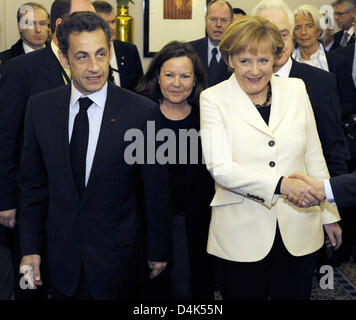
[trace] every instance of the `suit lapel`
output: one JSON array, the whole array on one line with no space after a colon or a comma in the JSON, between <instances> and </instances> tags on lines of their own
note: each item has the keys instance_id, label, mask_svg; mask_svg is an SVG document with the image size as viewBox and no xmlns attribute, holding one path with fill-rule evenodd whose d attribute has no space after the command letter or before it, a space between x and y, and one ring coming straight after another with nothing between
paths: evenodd
<instances>
[{"instance_id":1,"label":"suit lapel","mask_svg":"<svg viewBox=\"0 0 356 320\"><path fill-rule=\"evenodd\" d=\"M232 108L234 113L245 121L259 130L270 135L272 135L271 131L250 99L246 93L242 90L237 81L234 74L232 74L228 81L229 81L229 85L226 100L226 106Z\"/></svg>"},{"instance_id":2,"label":"suit lapel","mask_svg":"<svg viewBox=\"0 0 356 320\"><path fill-rule=\"evenodd\" d=\"M56 138L58 150L58 159L59 163L63 166L63 172L64 176L68 178L68 185L71 190L71 194L76 195L79 201L79 196L75 185L72 177L72 173L70 161L69 148L69 137L68 133L69 111L71 92L70 86L68 86L63 89L65 94L61 95L58 95L58 99L55 103L54 113L54 123L59 123L56 132Z\"/></svg>"},{"instance_id":3,"label":"suit lapel","mask_svg":"<svg viewBox=\"0 0 356 320\"><path fill-rule=\"evenodd\" d=\"M51 48L51 46L49 46L41 50L45 50L47 51L45 56L46 58L44 60L42 65L43 71L41 74L43 74L44 78L51 84L53 88L65 85L65 83L63 79L62 71L63 69L60 63L57 58L54 54Z\"/></svg>"},{"instance_id":4,"label":"suit lapel","mask_svg":"<svg viewBox=\"0 0 356 320\"><path fill-rule=\"evenodd\" d=\"M271 80L272 96L272 103L270 116L269 123L269 127L272 132L274 132L280 123L284 116L288 108L289 102L289 97L284 94L283 86L284 80L273 75L272 76Z\"/></svg>"}]
</instances>

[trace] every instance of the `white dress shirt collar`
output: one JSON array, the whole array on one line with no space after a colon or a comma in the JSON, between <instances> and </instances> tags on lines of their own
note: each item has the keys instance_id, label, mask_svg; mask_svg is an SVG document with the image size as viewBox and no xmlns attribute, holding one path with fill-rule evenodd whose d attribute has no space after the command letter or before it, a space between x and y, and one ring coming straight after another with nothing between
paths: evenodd
<instances>
[{"instance_id":1,"label":"white dress shirt collar","mask_svg":"<svg viewBox=\"0 0 356 320\"><path fill-rule=\"evenodd\" d=\"M280 77L288 78L292 67L292 59L293 58L289 57L288 61L275 73L274 74Z\"/></svg>"},{"instance_id":2,"label":"white dress shirt collar","mask_svg":"<svg viewBox=\"0 0 356 320\"><path fill-rule=\"evenodd\" d=\"M90 98L100 109L104 109L107 97L107 93L108 83L106 82L105 84L100 90L88 95L83 95L80 91L76 89L72 80L71 87L71 108L74 108L76 103L79 99L79 98L86 97Z\"/></svg>"},{"instance_id":3,"label":"white dress shirt collar","mask_svg":"<svg viewBox=\"0 0 356 320\"><path fill-rule=\"evenodd\" d=\"M27 44L23 41L22 43L25 54L35 51L35 49L34 49ZM43 45L43 49L45 46L46 45Z\"/></svg>"}]
</instances>

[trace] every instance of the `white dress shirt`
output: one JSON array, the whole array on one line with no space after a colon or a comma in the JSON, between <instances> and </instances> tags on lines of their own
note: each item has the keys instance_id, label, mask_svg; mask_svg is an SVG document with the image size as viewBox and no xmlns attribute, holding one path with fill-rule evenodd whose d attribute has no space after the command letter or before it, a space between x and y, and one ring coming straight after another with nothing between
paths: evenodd
<instances>
[{"instance_id":1,"label":"white dress shirt","mask_svg":"<svg viewBox=\"0 0 356 320\"><path fill-rule=\"evenodd\" d=\"M99 136L102 120L104 110L107 97L107 82L102 89L98 91L86 96L84 95L76 89L72 80L71 89L71 96L69 108L69 122L68 126L69 142L70 143L75 118L79 111L79 98L86 97L90 98L94 103L89 107L87 111L89 122L89 135L87 152L86 157L86 166L85 185L87 185L89 178L94 157Z\"/></svg>"},{"instance_id":2,"label":"white dress shirt","mask_svg":"<svg viewBox=\"0 0 356 320\"><path fill-rule=\"evenodd\" d=\"M22 42L23 47L25 54L35 51L35 49L34 49L28 45L24 42ZM44 44L42 48L46 47L45 46Z\"/></svg>"},{"instance_id":3,"label":"white dress shirt","mask_svg":"<svg viewBox=\"0 0 356 320\"><path fill-rule=\"evenodd\" d=\"M292 60L290 57L287 62L275 73L273 74L280 77L288 78L292 67Z\"/></svg>"},{"instance_id":4,"label":"white dress shirt","mask_svg":"<svg viewBox=\"0 0 356 320\"><path fill-rule=\"evenodd\" d=\"M336 206L336 204L332 190L330 182L330 180L324 180L324 189L326 197L326 198L328 201L330 203L335 206Z\"/></svg>"}]
</instances>

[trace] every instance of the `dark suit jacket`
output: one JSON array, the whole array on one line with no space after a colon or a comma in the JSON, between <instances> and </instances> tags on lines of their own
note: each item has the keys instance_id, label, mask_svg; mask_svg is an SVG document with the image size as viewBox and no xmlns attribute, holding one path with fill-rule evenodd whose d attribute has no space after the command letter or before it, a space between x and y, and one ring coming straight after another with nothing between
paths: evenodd
<instances>
[{"instance_id":1,"label":"dark suit jacket","mask_svg":"<svg viewBox=\"0 0 356 320\"><path fill-rule=\"evenodd\" d=\"M343 32L345 31L341 30L340 31L334 34L333 39L334 37L334 42L329 51L332 51L338 48L340 48L340 44L343 34ZM350 39L349 38L348 45L353 44L355 41L355 35L354 33Z\"/></svg>"},{"instance_id":2,"label":"dark suit jacket","mask_svg":"<svg viewBox=\"0 0 356 320\"><path fill-rule=\"evenodd\" d=\"M134 90L137 85L139 80L143 74L142 66L138 51L136 46L132 44L122 41L116 40L112 43L114 43L114 48L117 61L119 73L120 77L121 87L131 90Z\"/></svg>"},{"instance_id":3,"label":"dark suit jacket","mask_svg":"<svg viewBox=\"0 0 356 320\"><path fill-rule=\"evenodd\" d=\"M341 113L339 99L335 77L332 73L310 66L306 64L297 62L293 59L291 71L289 76L302 79L305 84L313 110L320 140L322 145L323 153L331 176L343 174L348 172L346 161L349 157L347 146L341 124L340 113Z\"/></svg>"},{"instance_id":4,"label":"dark suit jacket","mask_svg":"<svg viewBox=\"0 0 356 320\"><path fill-rule=\"evenodd\" d=\"M340 73L340 98L342 106L343 112L343 118L346 118L352 114L356 114L356 88L352 76L352 70L354 61L355 47L355 43L342 48L335 50L334 53L342 57L344 62L343 68Z\"/></svg>"},{"instance_id":5,"label":"dark suit jacket","mask_svg":"<svg viewBox=\"0 0 356 320\"><path fill-rule=\"evenodd\" d=\"M338 207L352 207L356 206L356 170L352 173L343 175L336 177L331 178L330 181L331 187L333 192L334 198Z\"/></svg>"},{"instance_id":6,"label":"dark suit jacket","mask_svg":"<svg viewBox=\"0 0 356 320\"><path fill-rule=\"evenodd\" d=\"M193 41L189 42L193 47L200 58L204 66L206 73L206 79L208 79L208 37L207 37ZM222 58L221 58L219 62L219 68L212 82L208 84L209 87L217 84L223 81L228 79L231 75L232 73L233 72L229 71L228 67Z\"/></svg>"},{"instance_id":7,"label":"dark suit jacket","mask_svg":"<svg viewBox=\"0 0 356 320\"><path fill-rule=\"evenodd\" d=\"M69 157L68 121L69 117L70 86L61 87L35 96L29 100L25 122L25 136L22 154L20 187L21 191L20 239L22 255L39 254L46 226L48 254L48 265L51 285L65 295L73 295L78 282L81 263L83 263L92 295L97 299L111 299L120 294L125 297L125 289L120 286L128 270L122 270L130 261L120 261L120 249L134 244L138 236L139 222L137 210L138 201L144 201L146 207L148 259L154 261L167 261L170 235L171 220L168 187L168 172L166 167L158 164L130 164L126 160L125 150L132 142L124 138L127 131L136 128L147 137L147 121L156 120L159 116L159 109L154 103L147 99L110 83L98 141L89 180L82 199L79 198L72 176ZM144 198L137 199L137 192L140 186L139 181L144 183ZM142 139L138 144L147 146L147 142Z\"/></svg>"},{"instance_id":8,"label":"dark suit jacket","mask_svg":"<svg viewBox=\"0 0 356 320\"><path fill-rule=\"evenodd\" d=\"M53 53L50 46L48 47L28 54L19 56L4 63L0 86L0 210L12 209L17 207L17 198L18 194L16 181L18 172L20 157L20 153L23 140L23 122L27 103L31 95L65 85L62 75L62 68L58 60Z\"/></svg>"},{"instance_id":9,"label":"dark suit jacket","mask_svg":"<svg viewBox=\"0 0 356 320\"><path fill-rule=\"evenodd\" d=\"M21 39L17 41L11 48L0 53L0 60L2 63L20 55L25 54L25 52L23 48L23 43L22 39Z\"/></svg>"}]
</instances>

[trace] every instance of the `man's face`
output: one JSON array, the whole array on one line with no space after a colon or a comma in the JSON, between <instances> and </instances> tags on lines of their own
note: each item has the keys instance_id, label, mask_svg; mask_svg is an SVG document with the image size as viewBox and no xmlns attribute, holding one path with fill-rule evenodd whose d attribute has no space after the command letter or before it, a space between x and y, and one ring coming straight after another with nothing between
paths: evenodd
<instances>
[{"instance_id":1,"label":"man's face","mask_svg":"<svg viewBox=\"0 0 356 320\"><path fill-rule=\"evenodd\" d=\"M69 37L69 45L67 58L63 57L61 59L63 66L70 69L71 74L74 86L83 94L86 95L99 91L103 87L107 80L109 71L110 55L110 51L104 31L102 29L98 29L90 32L71 33Z\"/></svg>"},{"instance_id":2,"label":"man's face","mask_svg":"<svg viewBox=\"0 0 356 320\"><path fill-rule=\"evenodd\" d=\"M102 12L96 13L100 16L106 21L110 28L111 32L111 39L112 41L115 40L116 30L115 18L115 14L114 11L111 11L111 13L106 13Z\"/></svg>"},{"instance_id":3,"label":"man's face","mask_svg":"<svg viewBox=\"0 0 356 320\"><path fill-rule=\"evenodd\" d=\"M284 48L278 59L276 60L275 65L275 71L278 71L288 60L294 48L293 43L291 26L289 22L288 17L282 9L276 8L267 8L260 11L257 15L265 18L275 24L280 31L282 38L284 42Z\"/></svg>"},{"instance_id":4,"label":"man's face","mask_svg":"<svg viewBox=\"0 0 356 320\"><path fill-rule=\"evenodd\" d=\"M205 19L206 27L207 34L211 41L214 45L218 45L220 42L226 29L230 24L232 22L231 18L231 14L229 8L226 4L221 2L218 2L211 5Z\"/></svg>"},{"instance_id":5,"label":"man's face","mask_svg":"<svg viewBox=\"0 0 356 320\"><path fill-rule=\"evenodd\" d=\"M21 18L19 26L19 32L20 30L22 40L28 45L32 48L36 50L43 47L45 42L48 37L48 24L49 22L47 13L41 8L35 7L33 10L33 15L25 13L25 15Z\"/></svg>"},{"instance_id":6,"label":"man's face","mask_svg":"<svg viewBox=\"0 0 356 320\"><path fill-rule=\"evenodd\" d=\"M334 8L334 14L335 20L340 28L344 30L348 30L352 25L353 20L356 14L356 8L350 9L348 9L348 5L344 3L337 5Z\"/></svg>"}]
</instances>

